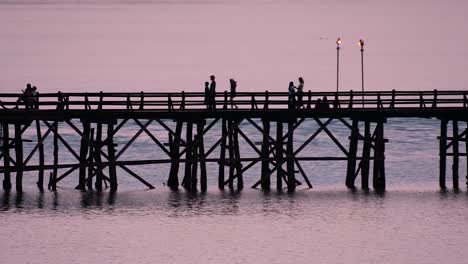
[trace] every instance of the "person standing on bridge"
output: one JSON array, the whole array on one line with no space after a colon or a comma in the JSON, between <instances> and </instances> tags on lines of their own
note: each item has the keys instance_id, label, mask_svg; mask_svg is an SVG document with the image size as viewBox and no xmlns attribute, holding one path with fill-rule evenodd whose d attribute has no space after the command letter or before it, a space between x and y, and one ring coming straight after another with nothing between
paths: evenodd
<instances>
[{"instance_id":1,"label":"person standing on bridge","mask_svg":"<svg viewBox=\"0 0 468 264\"><path fill-rule=\"evenodd\" d=\"M234 108L234 102L233 102L235 95L236 97L236 91L237 83L232 77L230 80L230 99L231 109Z\"/></svg>"},{"instance_id":2,"label":"person standing on bridge","mask_svg":"<svg viewBox=\"0 0 468 264\"><path fill-rule=\"evenodd\" d=\"M295 87L293 82L292 81L289 83L288 92L288 104L290 109L292 109L295 105L295 91L296 87Z\"/></svg>"},{"instance_id":3,"label":"person standing on bridge","mask_svg":"<svg viewBox=\"0 0 468 264\"><path fill-rule=\"evenodd\" d=\"M211 110L215 110L216 108L216 85L215 76L213 75L211 75L210 78L211 81L209 89L210 91L210 108Z\"/></svg>"},{"instance_id":4,"label":"person standing on bridge","mask_svg":"<svg viewBox=\"0 0 468 264\"><path fill-rule=\"evenodd\" d=\"M210 107L210 93L209 82L205 82L204 97L204 102L209 110Z\"/></svg>"},{"instance_id":5,"label":"person standing on bridge","mask_svg":"<svg viewBox=\"0 0 468 264\"><path fill-rule=\"evenodd\" d=\"M303 93L304 81L302 77L299 77L299 84L297 88L297 107L300 108L302 107Z\"/></svg>"}]
</instances>

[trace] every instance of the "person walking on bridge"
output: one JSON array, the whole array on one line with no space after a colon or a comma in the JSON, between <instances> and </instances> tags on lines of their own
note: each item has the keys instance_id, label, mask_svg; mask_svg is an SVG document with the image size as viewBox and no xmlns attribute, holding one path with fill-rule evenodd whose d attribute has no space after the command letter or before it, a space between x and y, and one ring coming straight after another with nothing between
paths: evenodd
<instances>
[{"instance_id":1,"label":"person walking on bridge","mask_svg":"<svg viewBox=\"0 0 468 264\"><path fill-rule=\"evenodd\" d=\"M288 105L291 110L295 105L295 91L296 87L295 87L293 82L292 81L289 83L288 92Z\"/></svg>"},{"instance_id":2,"label":"person walking on bridge","mask_svg":"<svg viewBox=\"0 0 468 264\"><path fill-rule=\"evenodd\" d=\"M213 75L211 75L210 78L211 81L209 89L210 91L210 108L211 110L215 110L216 108L216 85L215 76Z\"/></svg>"},{"instance_id":3,"label":"person walking on bridge","mask_svg":"<svg viewBox=\"0 0 468 264\"><path fill-rule=\"evenodd\" d=\"M304 81L302 77L299 77L299 84L297 88L297 107L300 108L302 107L303 95Z\"/></svg>"},{"instance_id":4,"label":"person walking on bridge","mask_svg":"<svg viewBox=\"0 0 468 264\"><path fill-rule=\"evenodd\" d=\"M232 77L230 80L230 99L231 109L235 108L234 107L234 98L236 95L236 91L237 83ZM237 109L237 106L236 107Z\"/></svg>"},{"instance_id":5,"label":"person walking on bridge","mask_svg":"<svg viewBox=\"0 0 468 264\"><path fill-rule=\"evenodd\" d=\"M210 93L209 82L205 82L204 95L204 102L208 110L210 107Z\"/></svg>"}]
</instances>

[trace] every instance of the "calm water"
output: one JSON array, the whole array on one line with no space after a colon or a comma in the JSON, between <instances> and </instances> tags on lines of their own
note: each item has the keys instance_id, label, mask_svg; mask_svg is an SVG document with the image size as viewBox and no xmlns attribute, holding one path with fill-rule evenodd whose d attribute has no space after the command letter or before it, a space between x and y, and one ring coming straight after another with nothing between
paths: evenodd
<instances>
[{"instance_id":1,"label":"calm water","mask_svg":"<svg viewBox=\"0 0 468 264\"><path fill-rule=\"evenodd\" d=\"M0 92L13 92L22 89L26 82L33 82L42 91L162 91L197 90L210 74L217 74L219 89L227 88L227 78L238 79L240 91L284 90L288 82L302 75L306 81L306 90L335 90L335 38L343 37L341 89L360 89L359 52L356 42L361 37L366 41L366 86L368 90L399 89L464 89L468 81L468 51L465 46L468 34L465 1L279 1L140 1L133 3L126 1L10 1L0 0L0 70ZM204 195L168 191L163 185L167 178L168 167L162 166L141 166L134 169L157 187L149 190L119 170L119 191L116 195L78 192L73 189L77 182L75 173L60 183L59 191L39 193L34 187L36 173L25 173L25 191L24 195L0 193L0 263L353 263L466 263L468 200L467 191L442 193L438 189L438 121L430 119L392 119L386 125L386 167L388 190L384 195L346 190L344 184L346 162L302 162L314 186L312 190L302 187L294 194L272 192L268 194L247 188L240 193L217 191L216 184L217 166L209 164L209 191ZM164 157L149 137L142 136L122 157L127 159ZM300 156L339 155L341 151L322 133ZM295 133L296 147L318 127L313 122L305 122ZM131 123L116 135L119 147L139 129ZM350 131L335 121L330 128L345 143ZM79 139L69 128L60 127L64 136L77 151ZM255 166L245 174L247 187L258 180L260 168ZM240 126L255 141L260 141L259 134L246 122ZM73 157L60 145L60 162L73 162ZM216 125L205 143L210 147L220 132ZM163 141L167 141L167 133L155 126L149 128ZM466 174L466 162L461 158L460 179L463 187ZM254 156L248 145L241 142L242 156ZM27 130L25 138L34 139L34 130ZM26 153L34 146L25 143ZM50 137L44 144L51 146Z\"/></svg>"}]
</instances>

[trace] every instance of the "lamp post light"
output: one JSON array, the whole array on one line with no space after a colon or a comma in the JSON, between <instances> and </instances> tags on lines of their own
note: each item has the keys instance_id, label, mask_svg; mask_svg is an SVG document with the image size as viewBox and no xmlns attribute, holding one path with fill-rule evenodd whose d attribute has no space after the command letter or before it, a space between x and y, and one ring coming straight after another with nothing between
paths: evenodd
<instances>
[{"instance_id":1,"label":"lamp post light","mask_svg":"<svg viewBox=\"0 0 468 264\"><path fill-rule=\"evenodd\" d=\"M361 75L362 93L362 106L364 109L364 62L363 58L364 50L364 42L361 38L358 42L359 48L360 46L361 58Z\"/></svg>"},{"instance_id":2,"label":"lamp post light","mask_svg":"<svg viewBox=\"0 0 468 264\"><path fill-rule=\"evenodd\" d=\"M340 91L339 90L339 57L340 45L342 41L341 42L341 38L338 38L336 41L337 48L336 46L337 52L337 69L336 86L336 92Z\"/></svg>"}]
</instances>

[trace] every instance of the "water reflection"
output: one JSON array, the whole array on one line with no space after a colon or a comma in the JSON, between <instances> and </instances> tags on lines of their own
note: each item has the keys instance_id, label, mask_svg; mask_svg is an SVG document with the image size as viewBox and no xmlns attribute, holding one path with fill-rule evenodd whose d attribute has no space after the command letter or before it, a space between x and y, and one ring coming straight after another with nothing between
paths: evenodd
<instances>
[{"instance_id":1,"label":"water reflection","mask_svg":"<svg viewBox=\"0 0 468 264\"><path fill-rule=\"evenodd\" d=\"M183 190L173 190L163 189L152 191L126 191L114 192L78 191L65 189L58 192L40 192L34 191L21 193L11 192L2 192L0 196L1 211L8 212L15 212L19 210L26 212L32 212L54 210L63 213L79 213L80 209L98 212L114 211L124 213L139 214L157 211L170 217L176 217L210 215L238 215L247 213L267 215L275 215L279 214L294 217L328 206L332 206L336 203L347 204L354 210L359 210L363 207L371 207L377 210L384 208L389 201L411 199L425 202L424 198L433 201L438 199L444 204L459 200L468 200L468 193L464 192L447 190L443 191L393 191L382 193L363 190L343 190L335 189L319 191L311 191L303 190L293 193L282 193L257 190L229 190L209 192L187 192Z\"/></svg>"}]
</instances>

